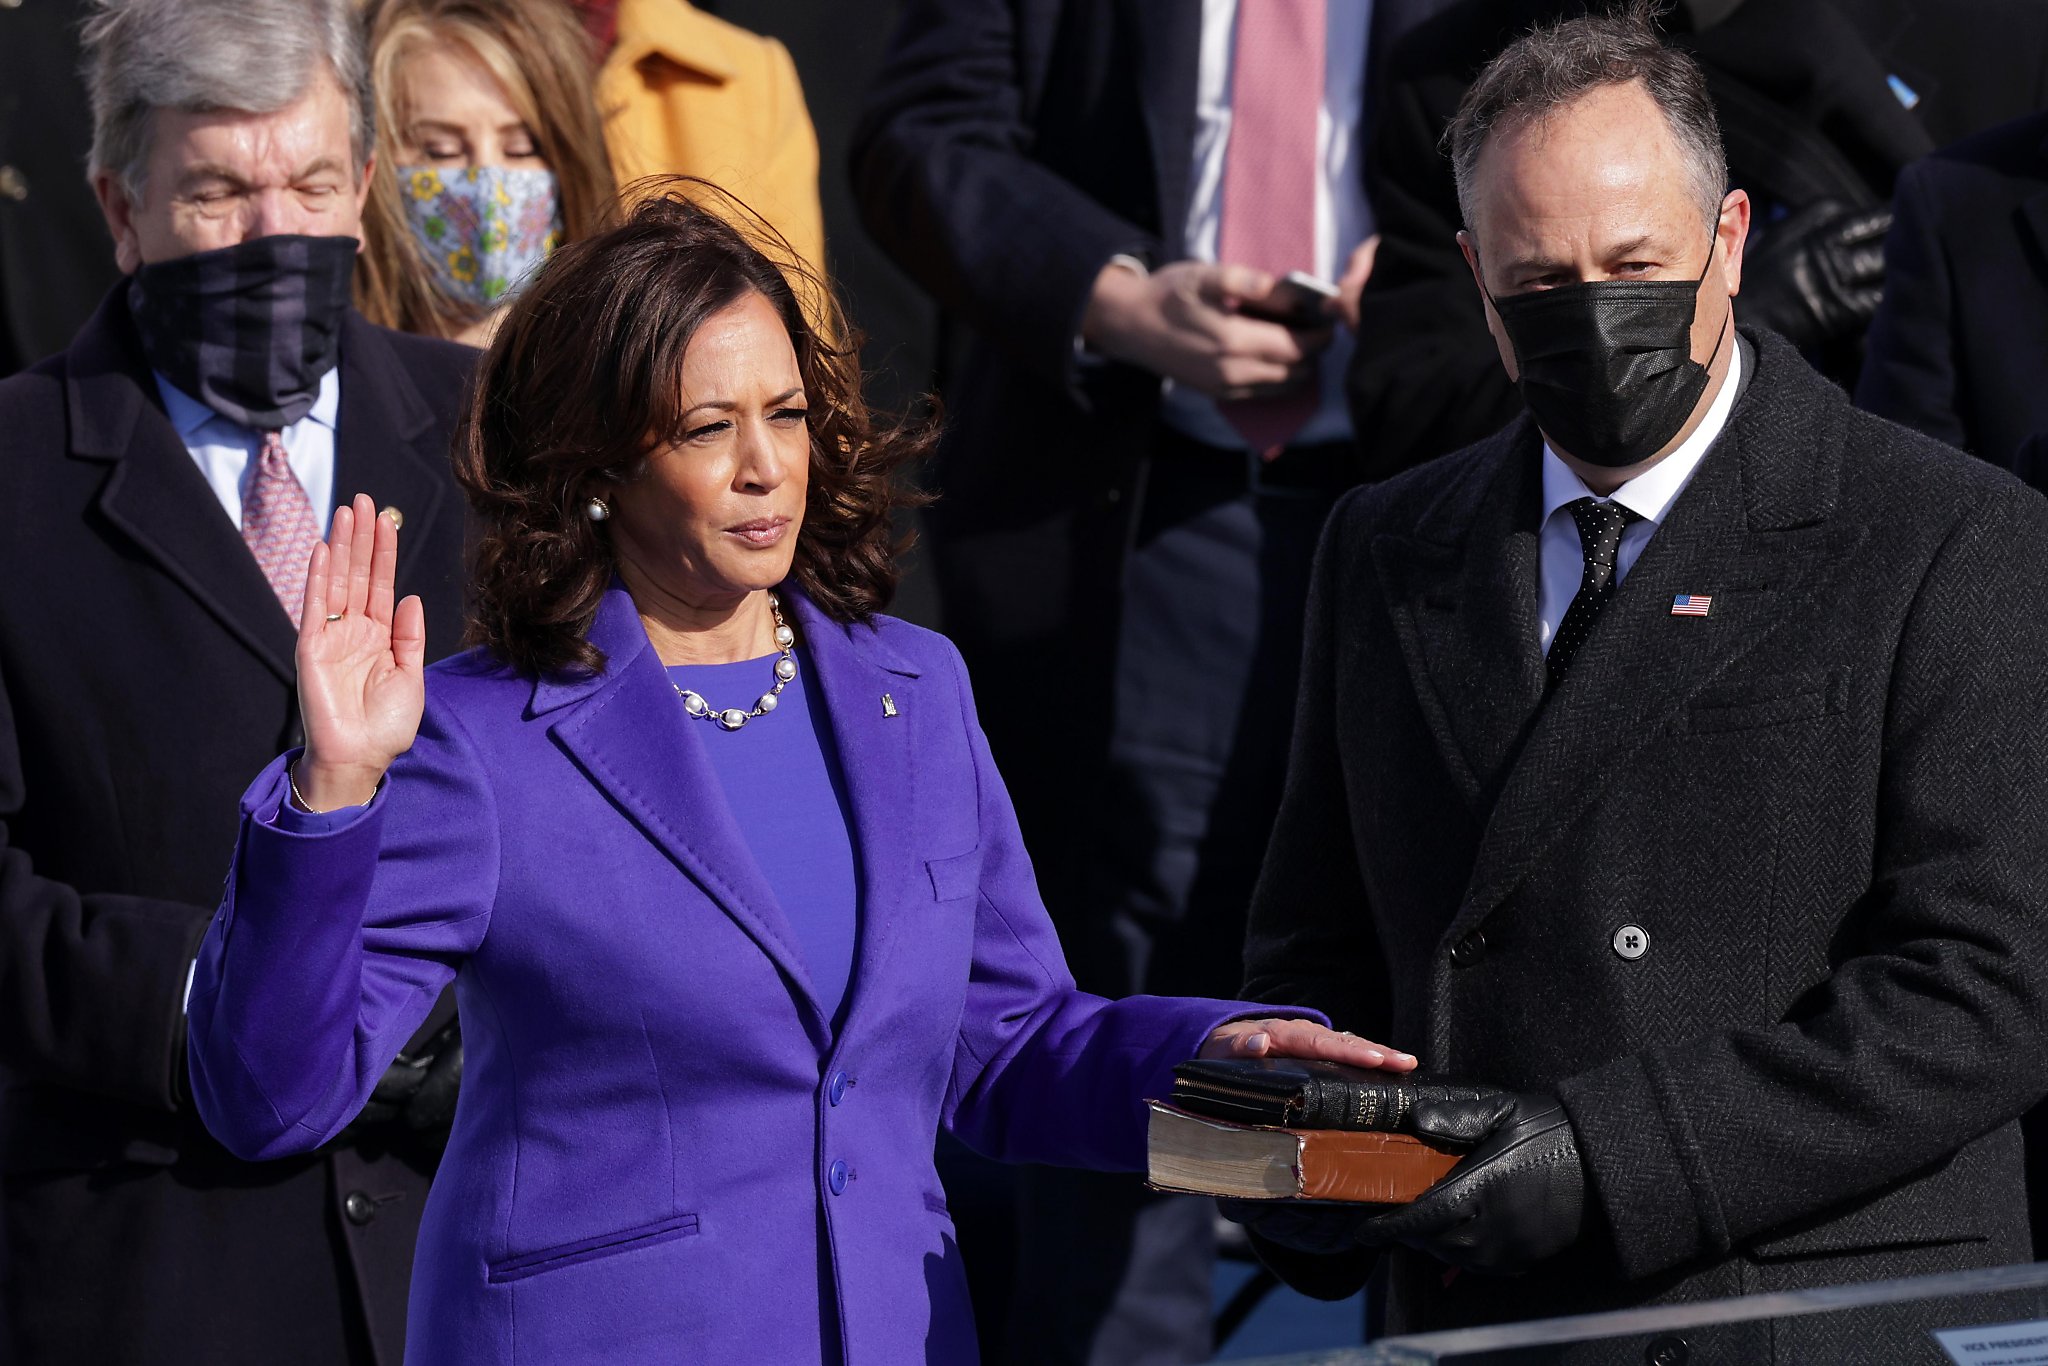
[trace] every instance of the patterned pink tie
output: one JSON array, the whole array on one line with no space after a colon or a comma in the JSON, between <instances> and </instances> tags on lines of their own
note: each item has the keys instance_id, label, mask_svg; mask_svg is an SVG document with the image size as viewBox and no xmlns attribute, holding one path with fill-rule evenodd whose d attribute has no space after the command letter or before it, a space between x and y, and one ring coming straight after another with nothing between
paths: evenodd
<instances>
[{"instance_id":1,"label":"patterned pink tie","mask_svg":"<svg viewBox=\"0 0 2048 1366\"><path fill-rule=\"evenodd\" d=\"M309 557L321 534L310 499L292 469L278 430L265 431L257 469L242 505L242 534L262 572L296 628L300 623Z\"/></svg>"},{"instance_id":2,"label":"patterned pink tie","mask_svg":"<svg viewBox=\"0 0 2048 1366\"><path fill-rule=\"evenodd\" d=\"M1240 0L1237 11L1230 100L1231 120L1224 175L1218 253L1220 262L1254 267L1280 277L1293 270L1314 271L1316 264L1317 123L1325 82L1326 0ZM1314 383L1284 395L1224 403L1221 411L1254 450L1270 461L1320 406Z\"/></svg>"}]
</instances>

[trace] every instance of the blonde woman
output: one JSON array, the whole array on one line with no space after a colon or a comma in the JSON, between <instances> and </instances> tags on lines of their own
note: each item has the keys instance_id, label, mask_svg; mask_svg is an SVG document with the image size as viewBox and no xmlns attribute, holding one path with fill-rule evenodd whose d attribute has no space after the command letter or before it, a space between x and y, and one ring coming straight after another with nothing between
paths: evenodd
<instances>
[{"instance_id":1,"label":"blonde woman","mask_svg":"<svg viewBox=\"0 0 2048 1366\"><path fill-rule=\"evenodd\" d=\"M590 235L606 222L616 197L593 91L593 53L588 37L565 0L373 0L366 13L372 75L378 108L376 162L364 224L365 248L356 279L357 307L376 323L480 346L487 345L510 298L555 247Z\"/></svg>"}]
</instances>

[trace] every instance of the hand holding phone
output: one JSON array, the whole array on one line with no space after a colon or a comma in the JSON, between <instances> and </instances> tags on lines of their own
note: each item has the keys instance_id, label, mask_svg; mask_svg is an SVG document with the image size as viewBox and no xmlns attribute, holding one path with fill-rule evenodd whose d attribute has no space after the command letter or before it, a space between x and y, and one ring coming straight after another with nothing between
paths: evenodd
<instances>
[{"instance_id":1,"label":"hand holding phone","mask_svg":"<svg viewBox=\"0 0 2048 1366\"><path fill-rule=\"evenodd\" d=\"M1292 271L1279 280L1263 299L1242 301L1239 311L1247 315L1281 323L1292 328L1314 329L1328 326L1332 322L1326 306L1340 294L1337 285L1303 271Z\"/></svg>"}]
</instances>

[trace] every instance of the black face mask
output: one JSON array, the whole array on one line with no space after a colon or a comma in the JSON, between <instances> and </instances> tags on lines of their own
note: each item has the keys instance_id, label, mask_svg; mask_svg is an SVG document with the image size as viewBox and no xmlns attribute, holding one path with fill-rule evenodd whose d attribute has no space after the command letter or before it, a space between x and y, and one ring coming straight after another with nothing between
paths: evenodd
<instances>
[{"instance_id":1,"label":"black face mask","mask_svg":"<svg viewBox=\"0 0 2048 1366\"><path fill-rule=\"evenodd\" d=\"M1668 443L1688 420L1709 380L1709 367L1692 360L1690 331L1695 315L1698 290L1713 259L1711 249L1706 267L1694 282L1618 280L1585 282L1498 298L1487 294L1514 347L1522 396L1543 431L1559 448L1591 464L1614 469L1640 463Z\"/></svg>"},{"instance_id":2,"label":"black face mask","mask_svg":"<svg viewBox=\"0 0 2048 1366\"><path fill-rule=\"evenodd\" d=\"M317 399L321 378L335 365L358 244L353 237L277 235L250 239L237 245L142 266L129 282L129 302L149 363L173 385L229 419L256 430L276 430L303 418Z\"/></svg>"}]
</instances>

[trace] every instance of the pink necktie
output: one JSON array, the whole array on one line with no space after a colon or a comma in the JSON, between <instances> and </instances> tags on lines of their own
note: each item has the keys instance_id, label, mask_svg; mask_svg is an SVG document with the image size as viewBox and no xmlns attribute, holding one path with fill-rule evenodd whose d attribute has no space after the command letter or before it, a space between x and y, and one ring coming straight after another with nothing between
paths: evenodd
<instances>
[{"instance_id":1,"label":"pink necktie","mask_svg":"<svg viewBox=\"0 0 2048 1366\"><path fill-rule=\"evenodd\" d=\"M295 626L299 626L310 553L321 537L311 501L293 471L279 431L265 431L257 469L242 505L242 534L261 571Z\"/></svg>"},{"instance_id":2,"label":"pink necktie","mask_svg":"<svg viewBox=\"0 0 2048 1366\"><path fill-rule=\"evenodd\" d=\"M1239 0L1230 88L1231 120L1223 183L1218 255L1220 262L1255 267L1278 278L1293 270L1315 270L1316 222L1317 124L1325 80L1326 0ZM1318 387L1312 384L1284 395L1224 403L1221 410L1254 450L1270 461L1319 407Z\"/></svg>"}]
</instances>

